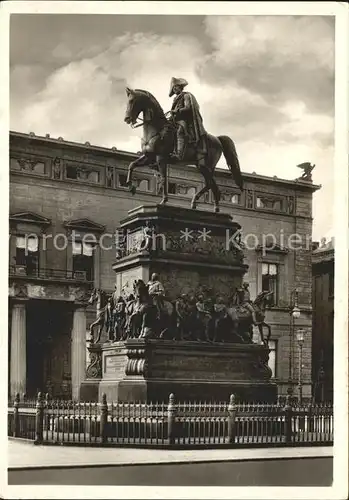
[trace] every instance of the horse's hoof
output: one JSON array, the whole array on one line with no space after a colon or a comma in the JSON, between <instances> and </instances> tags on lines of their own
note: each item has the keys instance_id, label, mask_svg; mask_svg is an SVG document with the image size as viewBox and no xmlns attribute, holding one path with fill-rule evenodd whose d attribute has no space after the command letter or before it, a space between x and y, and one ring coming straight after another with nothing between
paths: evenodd
<instances>
[{"instance_id":1,"label":"horse's hoof","mask_svg":"<svg viewBox=\"0 0 349 500\"><path fill-rule=\"evenodd\" d=\"M160 205L164 205L168 202L168 198L166 197L162 199L160 203Z\"/></svg>"},{"instance_id":2,"label":"horse's hoof","mask_svg":"<svg viewBox=\"0 0 349 500\"><path fill-rule=\"evenodd\" d=\"M191 205L191 209L196 210L197 206L196 203L192 203Z\"/></svg>"},{"instance_id":3,"label":"horse's hoof","mask_svg":"<svg viewBox=\"0 0 349 500\"><path fill-rule=\"evenodd\" d=\"M217 206L215 206L214 211L215 213L219 213L220 212L220 208Z\"/></svg>"}]
</instances>

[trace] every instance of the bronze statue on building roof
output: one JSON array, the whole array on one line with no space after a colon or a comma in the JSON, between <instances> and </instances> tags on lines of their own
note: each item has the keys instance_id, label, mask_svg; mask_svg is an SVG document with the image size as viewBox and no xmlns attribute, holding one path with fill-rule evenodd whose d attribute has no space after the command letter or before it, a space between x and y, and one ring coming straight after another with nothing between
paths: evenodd
<instances>
[{"instance_id":1,"label":"bronze statue on building roof","mask_svg":"<svg viewBox=\"0 0 349 500\"><path fill-rule=\"evenodd\" d=\"M302 180L310 182L312 182L312 172L315 167L315 164L313 165L312 166L310 162L304 162L304 163L297 165L297 167L303 170L303 174L296 180Z\"/></svg>"}]
</instances>

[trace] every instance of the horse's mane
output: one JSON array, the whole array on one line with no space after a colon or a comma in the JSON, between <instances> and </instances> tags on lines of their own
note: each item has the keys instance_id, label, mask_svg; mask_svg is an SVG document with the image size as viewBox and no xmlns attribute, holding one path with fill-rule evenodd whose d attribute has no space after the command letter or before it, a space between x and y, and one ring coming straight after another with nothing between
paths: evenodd
<instances>
[{"instance_id":1,"label":"horse's mane","mask_svg":"<svg viewBox=\"0 0 349 500\"><path fill-rule=\"evenodd\" d=\"M143 94L148 97L151 102L159 113L160 114L164 116L164 112L161 106L155 97L148 91L140 89L135 89L136 92Z\"/></svg>"}]
</instances>

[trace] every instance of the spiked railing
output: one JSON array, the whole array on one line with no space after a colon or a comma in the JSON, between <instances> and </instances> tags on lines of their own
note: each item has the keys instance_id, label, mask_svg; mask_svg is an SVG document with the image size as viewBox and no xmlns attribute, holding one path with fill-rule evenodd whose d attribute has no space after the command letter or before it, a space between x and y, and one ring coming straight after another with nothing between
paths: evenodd
<instances>
[{"instance_id":1,"label":"spiked railing","mask_svg":"<svg viewBox=\"0 0 349 500\"><path fill-rule=\"evenodd\" d=\"M177 401L174 394L170 394L168 403L162 402L147 403L141 402L108 402L104 394L100 402L83 402L54 400L39 393L36 402L21 401L18 393L8 408L8 435L14 438L25 438L38 444L53 443L72 443L77 445L122 446L216 447L225 446L289 446L318 444L327 445L333 444L333 408L331 404L313 405L297 405L288 397L285 404L256 404L236 403L235 396L231 395L229 402L187 402Z\"/></svg>"}]
</instances>

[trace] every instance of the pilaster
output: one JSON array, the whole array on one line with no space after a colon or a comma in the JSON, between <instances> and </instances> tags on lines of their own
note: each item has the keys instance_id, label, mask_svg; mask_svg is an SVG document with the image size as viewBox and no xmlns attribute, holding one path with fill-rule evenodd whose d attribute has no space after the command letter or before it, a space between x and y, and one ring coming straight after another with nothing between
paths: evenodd
<instances>
[{"instance_id":1,"label":"pilaster","mask_svg":"<svg viewBox=\"0 0 349 500\"><path fill-rule=\"evenodd\" d=\"M26 393L27 364L26 355L26 299L18 299L12 302L11 340L10 351L10 389L12 398L17 392L22 395Z\"/></svg>"},{"instance_id":2,"label":"pilaster","mask_svg":"<svg viewBox=\"0 0 349 500\"><path fill-rule=\"evenodd\" d=\"M73 400L80 400L80 387L85 378L86 364L86 307L84 306L78 305L74 311L73 317L72 340L71 344L72 382L72 396Z\"/></svg>"}]
</instances>

